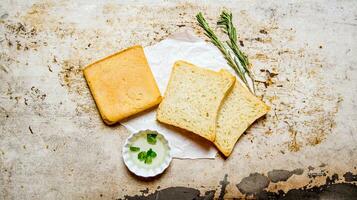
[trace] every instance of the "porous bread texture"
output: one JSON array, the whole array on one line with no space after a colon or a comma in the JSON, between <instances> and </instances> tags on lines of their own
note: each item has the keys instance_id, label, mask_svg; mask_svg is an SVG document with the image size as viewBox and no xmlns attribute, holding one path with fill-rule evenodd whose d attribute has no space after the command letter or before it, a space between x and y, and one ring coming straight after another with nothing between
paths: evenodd
<instances>
[{"instance_id":1,"label":"porous bread texture","mask_svg":"<svg viewBox=\"0 0 357 200\"><path fill-rule=\"evenodd\" d=\"M244 132L253 122L267 113L271 109L264 102L254 95L245 87L237 80L232 89L223 102L218 112L217 120L216 135L214 143L219 150L227 157L230 155L235 145L239 138Z\"/></svg>"},{"instance_id":2,"label":"porous bread texture","mask_svg":"<svg viewBox=\"0 0 357 200\"><path fill-rule=\"evenodd\" d=\"M133 46L98 61L86 67L83 72L88 85L102 118L105 123L109 125L116 123L121 120L155 106L161 102L161 95L152 73L144 52L142 46Z\"/></svg>"},{"instance_id":3,"label":"porous bread texture","mask_svg":"<svg viewBox=\"0 0 357 200\"><path fill-rule=\"evenodd\" d=\"M183 61L176 61L173 67L168 85L162 101L159 106L157 113L157 117L158 121L188 130L213 142L215 138L217 114L223 100L235 82L235 77L228 73L223 71L217 72L211 70L198 67L190 63Z\"/></svg>"}]
</instances>

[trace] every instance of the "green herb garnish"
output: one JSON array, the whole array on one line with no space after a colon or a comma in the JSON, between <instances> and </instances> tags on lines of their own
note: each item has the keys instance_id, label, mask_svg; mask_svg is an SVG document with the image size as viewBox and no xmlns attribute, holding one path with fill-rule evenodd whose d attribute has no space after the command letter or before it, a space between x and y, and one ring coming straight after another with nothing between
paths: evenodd
<instances>
[{"instance_id":1,"label":"green herb garnish","mask_svg":"<svg viewBox=\"0 0 357 200\"><path fill-rule=\"evenodd\" d=\"M250 91L254 94L255 92L254 82L251 73L249 69L250 64L247 57L239 48L237 44L237 37L236 30L232 22L232 14L227 12L228 11L223 11L220 16L220 18L217 23L229 37L229 40L224 43L219 40L217 36L210 27L200 11L196 16L196 18L199 24L199 26L203 28L205 32L204 34L210 39L212 44L213 44L220 50L227 62L230 67L232 67L239 77L245 84ZM252 86L249 85L247 78L250 78L251 84Z\"/></svg>"},{"instance_id":2,"label":"green herb garnish","mask_svg":"<svg viewBox=\"0 0 357 200\"><path fill-rule=\"evenodd\" d=\"M147 156L144 162L146 164L151 164L152 163L152 159L154 158Z\"/></svg>"},{"instance_id":3,"label":"green herb garnish","mask_svg":"<svg viewBox=\"0 0 357 200\"><path fill-rule=\"evenodd\" d=\"M131 146L130 145L130 149L133 153L134 152L140 151L140 148L139 147Z\"/></svg>"},{"instance_id":4,"label":"green herb garnish","mask_svg":"<svg viewBox=\"0 0 357 200\"><path fill-rule=\"evenodd\" d=\"M138 155L138 159L141 161L144 161L147 157L147 153L145 151L141 151Z\"/></svg>"},{"instance_id":5,"label":"green herb garnish","mask_svg":"<svg viewBox=\"0 0 357 200\"><path fill-rule=\"evenodd\" d=\"M137 156L138 160L142 161L146 164L151 164L154 158L157 157L157 153L150 148L148 151L143 151L139 152ZM147 138L147 142L150 144L155 145L157 141L157 137L158 133L156 131L146 130L142 132L146 133ZM130 146L130 150L133 152L137 152L140 151L140 147Z\"/></svg>"},{"instance_id":6,"label":"green herb garnish","mask_svg":"<svg viewBox=\"0 0 357 200\"><path fill-rule=\"evenodd\" d=\"M145 164L151 164L153 159L157 156L156 152L154 151L151 148L147 151L142 151L138 154L138 158L140 161L144 161Z\"/></svg>"},{"instance_id":7,"label":"green herb garnish","mask_svg":"<svg viewBox=\"0 0 357 200\"><path fill-rule=\"evenodd\" d=\"M156 143L156 141L157 133L148 133L147 136L147 142L150 144L155 145Z\"/></svg>"},{"instance_id":8,"label":"green herb garnish","mask_svg":"<svg viewBox=\"0 0 357 200\"><path fill-rule=\"evenodd\" d=\"M154 158L157 156L156 152L155 152L150 148L147 152L147 156Z\"/></svg>"}]
</instances>

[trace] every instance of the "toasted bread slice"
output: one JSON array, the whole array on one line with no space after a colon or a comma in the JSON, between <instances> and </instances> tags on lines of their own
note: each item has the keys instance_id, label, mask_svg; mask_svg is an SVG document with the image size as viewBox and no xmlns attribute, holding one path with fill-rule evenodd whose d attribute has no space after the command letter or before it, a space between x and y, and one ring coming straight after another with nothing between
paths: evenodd
<instances>
[{"instance_id":1,"label":"toasted bread slice","mask_svg":"<svg viewBox=\"0 0 357 200\"><path fill-rule=\"evenodd\" d=\"M160 103L161 101L161 95L150 68L147 61L142 46L134 46L98 61L88 66L84 70L84 75L103 120L107 124L113 124L123 119L152 107Z\"/></svg>"},{"instance_id":2,"label":"toasted bread slice","mask_svg":"<svg viewBox=\"0 0 357 200\"><path fill-rule=\"evenodd\" d=\"M165 94L157 112L157 117L158 121L188 130L201 136L213 142L215 138L215 131L216 127L217 113L222 101L234 83L235 81L235 77L228 73L218 72L198 67L190 63L183 61L177 61L173 67L168 85Z\"/></svg>"},{"instance_id":3,"label":"toasted bread slice","mask_svg":"<svg viewBox=\"0 0 357 200\"><path fill-rule=\"evenodd\" d=\"M265 103L255 96L245 87L237 80L232 89L223 102L221 107L218 113L217 119L216 136L214 143L221 152L227 157L230 155L236 143L239 138L250 125L257 119L261 117L267 113L271 109Z\"/></svg>"}]
</instances>

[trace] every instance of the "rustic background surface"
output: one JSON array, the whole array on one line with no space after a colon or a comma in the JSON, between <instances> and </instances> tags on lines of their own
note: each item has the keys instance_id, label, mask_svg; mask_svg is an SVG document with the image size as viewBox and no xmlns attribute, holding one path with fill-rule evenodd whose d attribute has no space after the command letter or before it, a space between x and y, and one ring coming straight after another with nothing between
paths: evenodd
<instances>
[{"instance_id":1,"label":"rustic background surface","mask_svg":"<svg viewBox=\"0 0 357 200\"><path fill-rule=\"evenodd\" d=\"M0 4L0 191L0 199L85 199L152 198L212 198L255 197L268 198L290 197L299 195L353 198L357 195L357 1L312 1L302 2L281 0L275 1L216 1L208 2L154 1L125 2L109 1L19 1L3 0ZM268 115L254 124L238 142L232 155L226 160L219 154L215 160L174 160L164 174L152 180L142 180L129 173L121 160L121 146L130 133L120 125L108 127L101 120L81 72L86 65L128 46L139 44L145 46L154 44L171 34L186 28L193 28L198 35L205 38L195 20L195 14L202 11L213 27L220 12L224 8L231 10L240 36L240 44L252 62L259 93L272 108Z\"/></svg>"}]
</instances>

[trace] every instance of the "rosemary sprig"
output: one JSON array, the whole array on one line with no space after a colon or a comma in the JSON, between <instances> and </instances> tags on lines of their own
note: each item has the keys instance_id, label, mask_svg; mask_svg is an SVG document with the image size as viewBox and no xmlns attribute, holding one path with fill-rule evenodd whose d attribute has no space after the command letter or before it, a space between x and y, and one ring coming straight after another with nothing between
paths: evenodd
<instances>
[{"instance_id":1,"label":"rosemary sprig","mask_svg":"<svg viewBox=\"0 0 357 200\"><path fill-rule=\"evenodd\" d=\"M251 73L250 74L249 67L249 62L247 57L239 48L237 44L237 39L236 30L232 22L232 14L225 11L223 11L220 16L220 20L217 23L229 37L229 41L226 41L228 48L221 42L213 31L208 24L201 12L196 15L197 20L199 24L204 30L206 35L216 47L220 50L227 62L229 66L231 66L250 91L254 94L255 92L254 82L252 81L252 88L248 83L246 75L252 80ZM237 60L238 57L238 62Z\"/></svg>"},{"instance_id":2,"label":"rosemary sprig","mask_svg":"<svg viewBox=\"0 0 357 200\"><path fill-rule=\"evenodd\" d=\"M242 63L242 66L245 70L245 72L250 73L247 67L249 66L249 62L247 56L241 51L237 45L237 40L236 29L233 24L232 19L232 14L227 12L228 11L223 11L220 16L220 20L217 23L218 25L222 27L224 31L228 36L230 41L228 41L226 42L236 55L241 63Z\"/></svg>"}]
</instances>

